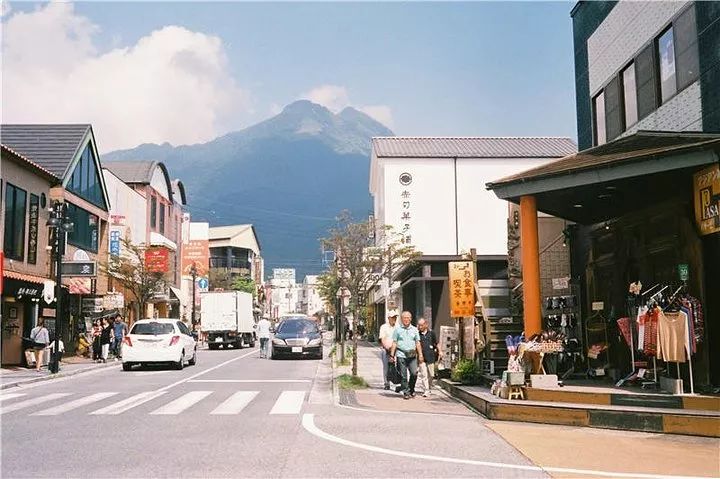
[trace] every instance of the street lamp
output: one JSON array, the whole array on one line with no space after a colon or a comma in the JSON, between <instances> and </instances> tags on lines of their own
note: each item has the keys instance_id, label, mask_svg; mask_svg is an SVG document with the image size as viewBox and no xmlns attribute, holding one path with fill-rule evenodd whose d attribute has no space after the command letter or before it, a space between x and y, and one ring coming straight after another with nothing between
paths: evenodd
<instances>
[{"instance_id":1,"label":"street lamp","mask_svg":"<svg viewBox=\"0 0 720 479\"><path fill-rule=\"evenodd\" d=\"M55 295L56 301L55 333L53 354L48 364L48 368L50 372L55 373L59 372L59 362L61 353L59 346L61 326L62 300L62 259L65 252L65 234L73 231L74 225L66 216L66 206L64 202L59 201L55 201L50 211L50 216L46 224L54 233L54 238L51 257L55 262L56 284L56 291Z\"/></svg>"}]
</instances>

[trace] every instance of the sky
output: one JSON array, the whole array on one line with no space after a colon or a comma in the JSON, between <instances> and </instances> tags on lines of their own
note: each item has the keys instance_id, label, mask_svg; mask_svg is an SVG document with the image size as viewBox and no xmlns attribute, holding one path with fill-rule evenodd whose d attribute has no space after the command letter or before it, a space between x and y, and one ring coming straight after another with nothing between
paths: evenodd
<instances>
[{"instance_id":1,"label":"sky","mask_svg":"<svg viewBox=\"0 0 720 479\"><path fill-rule=\"evenodd\" d=\"M9 123L92 122L101 152L148 143L192 144L206 141L269 118L296 99L307 98L337 111L348 105L366 112L400 135L439 136L576 136L571 2L379 3L321 2L317 3L223 2L109 2L39 3L2 1L2 122Z\"/></svg>"}]
</instances>

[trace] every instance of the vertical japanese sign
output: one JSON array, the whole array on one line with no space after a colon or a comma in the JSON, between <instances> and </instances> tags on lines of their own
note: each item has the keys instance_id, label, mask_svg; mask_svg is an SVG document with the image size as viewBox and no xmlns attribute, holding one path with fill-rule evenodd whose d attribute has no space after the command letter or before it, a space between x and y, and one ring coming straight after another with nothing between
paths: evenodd
<instances>
[{"instance_id":1,"label":"vertical japanese sign","mask_svg":"<svg viewBox=\"0 0 720 479\"><path fill-rule=\"evenodd\" d=\"M399 181L403 188L400 195L401 199L400 219L400 231L402 242L409 245L412 241L412 204L413 202L411 186L412 182L412 174L405 172L399 176Z\"/></svg>"},{"instance_id":2,"label":"vertical japanese sign","mask_svg":"<svg viewBox=\"0 0 720 479\"><path fill-rule=\"evenodd\" d=\"M31 193L29 204L29 218L28 241L28 263L32 264L36 264L37 258L38 234L39 232L38 224L39 220L39 197Z\"/></svg>"},{"instance_id":3,"label":"vertical japanese sign","mask_svg":"<svg viewBox=\"0 0 720 479\"><path fill-rule=\"evenodd\" d=\"M182 274L186 276L190 276L192 266L195 265L198 277L205 277L208 275L209 265L209 240L191 240L183 244L182 251Z\"/></svg>"},{"instance_id":4,"label":"vertical japanese sign","mask_svg":"<svg viewBox=\"0 0 720 479\"><path fill-rule=\"evenodd\" d=\"M696 221L701 235L706 235L720 232L720 166L716 164L700 171L694 175L694 201L695 205Z\"/></svg>"},{"instance_id":5,"label":"vertical japanese sign","mask_svg":"<svg viewBox=\"0 0 720 479\"><path fill-rule=\"evenodd\" d=\"M110 255L115 256L119 256L121 248L120 245L120 240L121 232L116 229L111 231L110 232L110 240L109 251Z\"/></svg>"},{"instance_id":6,"label":"vertical japanese sign","mask_svg":"<svg viewBox=\"0 0 720 479\"><path fill-rule=\"evenodd\" d=\"M166 273L169 269L169 251L164 248L150 248L145 251L145 267L146 271L154 273Z\"/></svg>"},{"instance_id":7,"label":"vertical japanese sign","mask_svg":"<svg viewBox=\"0 0 720 479\"><path fill-rule=\"evenodd\" d=\"M450 317L471 317L475 315L475 299L474 278L473 261L460 261L458 262L448 262L449 274L450 300Z\"/></svg>"}]
</instances>

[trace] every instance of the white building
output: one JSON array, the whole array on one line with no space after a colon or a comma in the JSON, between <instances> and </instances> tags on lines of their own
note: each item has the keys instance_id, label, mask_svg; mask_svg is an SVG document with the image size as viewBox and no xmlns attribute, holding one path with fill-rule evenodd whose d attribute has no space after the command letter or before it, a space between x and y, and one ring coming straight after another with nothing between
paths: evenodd
<instances>
[{"instance_id":1,"label":"white building","mask_svg":"<svg viewBox=\"0 0 720 479\"><path fill-rule=\"evenodd\" d=\"M302 292L302 287L296 283L296 276L295 269L289 268L275 268L273 271L273 276L270 280L270 284L272 293L271 300L272 310L270 315L274 318L278 318L288 314L302 312L301 307L300 299Z\"/></svg>"},{"instance_id":2,"label":"white building","mask_svg":"<svg viewBox=\"0 0 720 479\"><path fill-rule=\"evenodd\" d=\"M309 316L313 316L314 314L324 310L324 302L320 295L318 287L318 275L308 275L303 279L301 294L301 311Z\"/></svg>"}]
</instances>

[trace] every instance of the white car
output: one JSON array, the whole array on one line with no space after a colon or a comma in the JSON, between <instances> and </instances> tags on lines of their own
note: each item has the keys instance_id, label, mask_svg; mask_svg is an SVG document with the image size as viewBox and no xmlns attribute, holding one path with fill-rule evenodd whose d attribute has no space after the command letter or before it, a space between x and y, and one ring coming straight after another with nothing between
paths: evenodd
<instances>
[{"instance_id":1,"label":"white car","mask_svg":"<svg viewBox=\"0 0 720 479\"><path fill-rule=\"evenodd\" d=\"M143 319L134 323L129 332L123 339L122 348L122 354L123 370L128 371L136 364L163 363L171 363L175 369L183 369L186 361L190 366L197 363L197 347L196 342L187 326L178 319L161 319Z\"/></svg>"}]
</instances>

